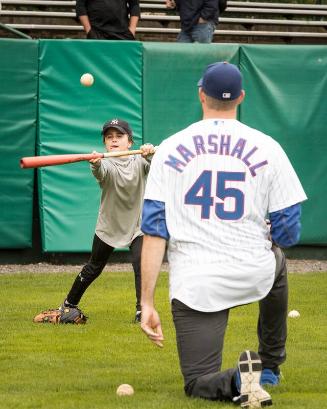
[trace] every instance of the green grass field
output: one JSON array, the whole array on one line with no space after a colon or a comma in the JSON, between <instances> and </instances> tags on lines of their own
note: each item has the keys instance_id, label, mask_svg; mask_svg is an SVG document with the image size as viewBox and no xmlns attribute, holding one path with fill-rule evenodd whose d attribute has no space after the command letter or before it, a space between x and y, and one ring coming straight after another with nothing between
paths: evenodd
<instances>
[{"instance_id":1,"label":"green grass field","mask_svg":"<svg viewBox=\"0 0 327 409\"><path fill-rule=\"evenodd\" d=\"M161 274L157 291L157 308L161 315L165 339L164 349L160 349L151 344L142 333L139 326L131 323L134 312L133 273L104 273L89 289L82 300L81 307L90 318L85 326L34 324L31 319L42 309L58 307L76 275L71 273L57 274L24 274L0 275L0 375L0 407L4 409L24 408L39 409L104 409L117 408L150 409L227 408L234 408L232 404L191 399L184 396L175 343L175 336L169 308L167 284L168 278L166 273ZM289 319L288 356L287 362L282 366L283 378L281 385L271 391L275 408L291 409L322 409L327 407L327 335L326 297L327 293L327 273L289 274L290 298L289 309L300 310L301 318ZM223 368L234 366L243 349L257 349L256 332L257 305L254 304L231 311L225 343ZM133 397L117 397L115 393L117 386L123 383L132 384L136 392Z\"/></svg>"}]
</instances>

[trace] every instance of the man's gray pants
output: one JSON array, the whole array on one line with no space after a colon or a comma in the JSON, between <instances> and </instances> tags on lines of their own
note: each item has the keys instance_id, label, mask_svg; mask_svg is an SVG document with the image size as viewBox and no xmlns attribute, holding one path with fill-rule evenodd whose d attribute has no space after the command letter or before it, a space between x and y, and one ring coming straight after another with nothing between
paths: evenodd
<instances>
[{"instance_id":1,"label":"man's gray pants","mask_svg":"<svg viewBox=\"0 0 327 409\"><path fill-rule=\"evenodd\" d=\"M220 372L222 361L222 354L225 331L227 326L229 310L209 313L199 312L188 307L176 299L172 299L172 311L176 332L176 337L181 369L184 379L184 387L186 395L214 400L230 400L239 394L236 388L234 379L236 368L230 369ZM266 297L259 302L259 314L257 330L259 345L258 352L261 358L264 368L277 369L286 359L287 318L288 296L287 270L285 256L280 248L273 246L276 262L275 281L272 288Z\"/></svg>"}]
</instances>

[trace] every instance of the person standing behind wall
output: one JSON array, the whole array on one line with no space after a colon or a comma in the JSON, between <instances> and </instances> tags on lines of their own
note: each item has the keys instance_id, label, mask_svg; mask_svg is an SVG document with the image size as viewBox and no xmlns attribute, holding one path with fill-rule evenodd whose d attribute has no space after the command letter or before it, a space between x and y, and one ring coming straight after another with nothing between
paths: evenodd
<instances>
[{"instance_id":1,"label":"person standing behind wall","mask_svg":"<svg viewBox=\"0 0 327 409\"><path fill-rule=\"evenodd\" d=\"M135 40L136 29L140 15L139 0L132 0L128 1L124 0L76 0L76 15L83 26L86 33L87 39L92 39L123 40Z\"/></svg>"},{"instance_id":2,"label":"person standing behind wall","mask_svg":"<svg viewBox=\"0 0 327 409\"><path fill-rule=\"evenodd\" d=\"M177 38L177 42L191 43L195 42L202 43L211 43L212 41L215 29L218 23L219 11L219 0L166 0L166 4L167 8L171 9L175 8L179 12L181 24L181 30Z\"/></svg>"}]
</instances>

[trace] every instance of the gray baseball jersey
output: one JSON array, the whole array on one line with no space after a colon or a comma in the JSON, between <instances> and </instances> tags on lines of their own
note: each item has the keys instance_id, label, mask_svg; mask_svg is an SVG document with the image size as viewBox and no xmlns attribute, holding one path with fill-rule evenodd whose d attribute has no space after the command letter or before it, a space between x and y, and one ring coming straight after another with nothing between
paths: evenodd
<instances>
[{"instance_id":1,"label":"gray baseball jersey","mask_svg":"<svg viewBox=\"0 0 327 409\"><path fill-rule=\"evenodd\" d=\"M143 234L140 229L141 223L141 213L146 180L146 176L150 167L150 161L138 155L133 155L125 158L109 158L101 160L101 166L98 168L91 164L91 170L98 181L102 191L101 200L95 233L105 243L113 247L124 247L129 246L134 239Z\"/></svg>"},{"instance_id":2,"label":"gray baseball jersey","mask_svg":"<svg viewBox=\"0 0 327 409\"><path fill-rule=\"evenodd\" d=\"M176 298L192 308L201 311L217 311L262 299L270 290L274 281L275 262L265 218L268 213L280 210L305 200L306 195L290 162L280 145L270 137L233 119L222 120L208 119L196 123L167 139L160 145L152 162L144 198L164 202L165 206L167 228L170 236L168 251L170 267L170 298Z\"/></svg>"}]
</instances>

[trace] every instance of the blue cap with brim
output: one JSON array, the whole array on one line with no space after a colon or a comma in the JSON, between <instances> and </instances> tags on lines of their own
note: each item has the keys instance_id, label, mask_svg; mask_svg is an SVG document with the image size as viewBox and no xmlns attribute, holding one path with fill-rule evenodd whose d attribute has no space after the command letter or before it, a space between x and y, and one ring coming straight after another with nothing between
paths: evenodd
<instances>
[{"instance_id":1,"label":"blue cap with brim","mask_svg":"<svg viewBox=\"0 0 327 409\"><path fill-rule=\"evenodd\" d=\"M207 67L202 78L198 81L198 86L201 87L205 94L213 98L220 100L227 101L234 100L240 96L242 89L242 76L237 66L234 65L227 62L216 62L218 63L211 64Z\"/></svg>"}]
</instances>

